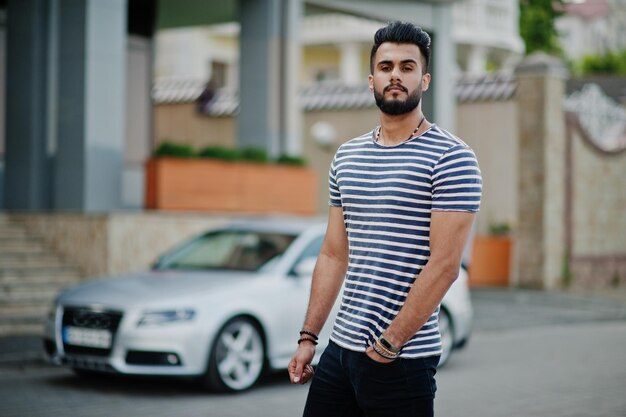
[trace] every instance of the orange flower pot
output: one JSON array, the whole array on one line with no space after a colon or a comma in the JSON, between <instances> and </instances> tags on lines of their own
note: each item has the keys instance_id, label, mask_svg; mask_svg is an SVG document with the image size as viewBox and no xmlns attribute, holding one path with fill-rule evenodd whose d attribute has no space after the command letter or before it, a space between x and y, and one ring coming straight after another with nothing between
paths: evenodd
<instances>
[{"instance_id":1,"label":"orange flower pot","mask_svg":"<svg viewBox=\"0 0 626 417\"><path fill-rule=\"evenodd\" d=\"M469 269L469 282L471 287L498 286L509 286L509 281L510 267L512 243L511 238L506 236L479 236L474 239L473 243L470 268Z\"/></svg>"},{"instance_id":2,"label":"orange flower pot","mask_svg":"<svg viewBox=\"0 0 626 417\"><path fill-rule=\"evenodd\" d=\"M209 159L154 158L146 162L146 179L145 208L152 209L182 211L228 212L251 214L283 213L301 215L314 215L316 210L317 183L316 172L311 168L283 165L261 164L246 162L233 162Z\"/></svg>"}]
</instances>

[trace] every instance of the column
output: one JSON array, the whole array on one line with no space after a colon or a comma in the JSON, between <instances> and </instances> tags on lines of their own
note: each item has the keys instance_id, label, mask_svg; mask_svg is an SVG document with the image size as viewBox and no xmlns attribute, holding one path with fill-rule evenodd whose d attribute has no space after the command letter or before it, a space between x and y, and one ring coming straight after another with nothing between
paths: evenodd
<instances>
[{"instance_id":1,"label":"column","mask_svg":"<svg viewBox=\"0 0 626 417\"><path fill-rule=\"evenodd\" d=\"M473 45L470 49L467 65L467 73L474 75L480 75L486 73L487 55L487 48L482 45Z\"/></svg>"},{"instance_id":2,"label":"column","mask_svg":"<svg viewBox=\"0 0 626 417\"><path fill-rule=\"evenodd\" d=\"M302 0L284 0L283 27L281 41L283 48L282 74L284 74L283 95L282 129L283 145L281 152L294 156L300 156L302 152L302 121L303 115L299 97L300 81L300 68L302 64L301 44L299 30L302 23Z\"/></svg>"},{"instance_id":3,"label":"column","mask_svg":"<svg viewBox=\"0 0 626 417\"><path fill-rule=\"evenodd\" d=\"M423 108L429 120L435 122L444 129L455 132L456 126L455 72L456 52L455 43L452 34L454 25L452 19L452 7L448 4L434 7L433 6L432 27L437 30L433 37L431 49L431 67L430 71L432 75L431 90L425 95ZM427 113L432 109L432 114Z\"/></svg>"},{"instance_id":4,"label":"column","mask_svg":"<svg viewBox=\"0 0 626 417\"><path fill-rule=\"evenodd\" d=\"M361 54L360 45L355 42L345 42L339 44L340 54L340 78L342 82L348 85L354 85L365 84L366 78L361 76Z\"/></svg>"},{"instance_id":5,"label":"column","mask_svg":"<svg viewBox=\"0 0 626 417\"><path fill-rule=\"evenodd\" d=\"M239 87L240 103L237 121L238 136L237 141L239 147L252 147L265 149L270 155L275 156L280 153L280 139L281 85L282 81L280 29L281 23L281 0L239 0L240 24L240 80Z\"/></svg>"},{"instance_id":6,"label":"column","mask_svg":"<svg viewBox=\"0 0 626 417\"><path fill-rule=\"evenodd\" d=\"M6 157L5 201L7 210L44 210L50 207L49 184L51 169L47 153L48 93L48 26L49 0L9 0L7 7L7 52L6 87Z\"/></svg>"},{"instance_id":7,"label":"column","mask_svg":"<svg viewBox=\"0 0 626 417\"><path fill-rule=\"evenodd\" d=\"M121 204L121 187L125 133L127 28L127 0L66 0L61 2L59 13L59 71L58 140L54 184L54 207L63 210L75 210L87 212L98 212L118 209Z\"/></svg>"},{"instance_id":8,"label":"column","mask_svg":"<svg viewBox=\"0 0 626 417\"><path fill-rule=\"evenodd\" d=\"M562 63L556 58L538 52L527 58L516 68L519 134L518 219L519 223L516 233L513 278L513 283L523 287L546 288L555 288L559 286L564 263L566 258L564 226L565 174L565 135L563 101L567 71Z\"/></svg>"},{"instance_id":9,"label":"column","mask_svg":"<svg viewBox=\"0 0 626 417\"><path fill-rule=\"evenodd\" d=\"M239 0L239 12L241 28L240 37L240 105L237 123L238 147L252 147L265 149L270 156L277 156L282 153L299 154L301 150L301 113L298 97L300 54L299 37L298 33L301 20L301 0Z\"/></svg>"}]
</instances>

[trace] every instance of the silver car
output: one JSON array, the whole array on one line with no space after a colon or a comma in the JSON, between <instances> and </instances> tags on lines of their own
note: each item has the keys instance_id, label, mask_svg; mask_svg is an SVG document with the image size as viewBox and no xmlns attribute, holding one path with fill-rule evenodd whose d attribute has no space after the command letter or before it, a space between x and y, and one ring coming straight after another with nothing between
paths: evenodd
<instances>
[{"instance_id":1,"label":"silver car","mask_svg":"<svg viewBox=\"0 0 626 417\"><path fill-rule=\"evenodd\" d=\"M45 327L44 345L51 361L74 369L79 375L106 372L126 374L199 377L205 386L222 391L243 391L253 386L264 371L285 369L294 351L306 310L313 268L322 244L326 225L321 221L265 219L238 222L206 233L188 241L159 258L150 271L133 275L92 280L64 291L56 299ZM443 336L444 352L441 363L445 362L454 347L462 345L469 337L472 315L466 275L464 270L444 299L440 315L440 326ZM332 316L320 336L320 341L327 341L332 323ZM324 349L323 342L318 350L318 356Z\"/></svg>"}]
</instances>

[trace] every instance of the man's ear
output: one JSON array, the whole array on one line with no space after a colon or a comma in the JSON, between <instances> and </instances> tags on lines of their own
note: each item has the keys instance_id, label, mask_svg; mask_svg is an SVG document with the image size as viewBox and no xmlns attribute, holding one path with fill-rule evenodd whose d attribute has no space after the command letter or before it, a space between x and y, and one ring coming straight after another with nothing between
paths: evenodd
<instances>
[{"instance_id":1,"label":"man's ear","mask_svg":"<svg viewBox=\"0 0 626 417\"><path fill-rule=\"evenodd\" d=\"M425 73L427 74L423 74L422 79L422 91L427 91L429 87L431 79L431 74L429 73Z\"/></svg>"},{"instance_id":2,"label":"man's ear","mask_svg":"<svg viewBox=\"0 0 626 417\"><path fill-rule=\"evenodd\" d=\"M368 86L370 91L372 91L374 90L373 81L373 75L371 74L369 75L368 76Z\"/></svg>"}]
</instances>

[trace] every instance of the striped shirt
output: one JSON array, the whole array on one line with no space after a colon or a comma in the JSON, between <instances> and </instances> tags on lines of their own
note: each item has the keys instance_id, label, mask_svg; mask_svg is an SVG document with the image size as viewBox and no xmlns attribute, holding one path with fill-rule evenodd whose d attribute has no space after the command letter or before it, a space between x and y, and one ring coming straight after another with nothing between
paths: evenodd
<instances>
[{"instance_id":1,"label":"striped shirt","mask_svg":"<svg viewBox=\"0 0 626 417\"><path fill-rule=\"evenodd\" d=\"M433 124L425 133L392 147L384 147L374 141L375 131L348 141L339 148L331 164L329 176L330 206L342 207L349 244L349 259L340 309L334 323L331 340L344 348L362 352L381 335L400 310L412 285L430 257L429 230L432 211L456 211L475 212L479 209L482 184L481 175L474 152L464 142ZM405 345L399 355L404 358L414 358L441 354L441 339L438 327L439 305L424 325Z\"/></svg>"}]
</instances>

